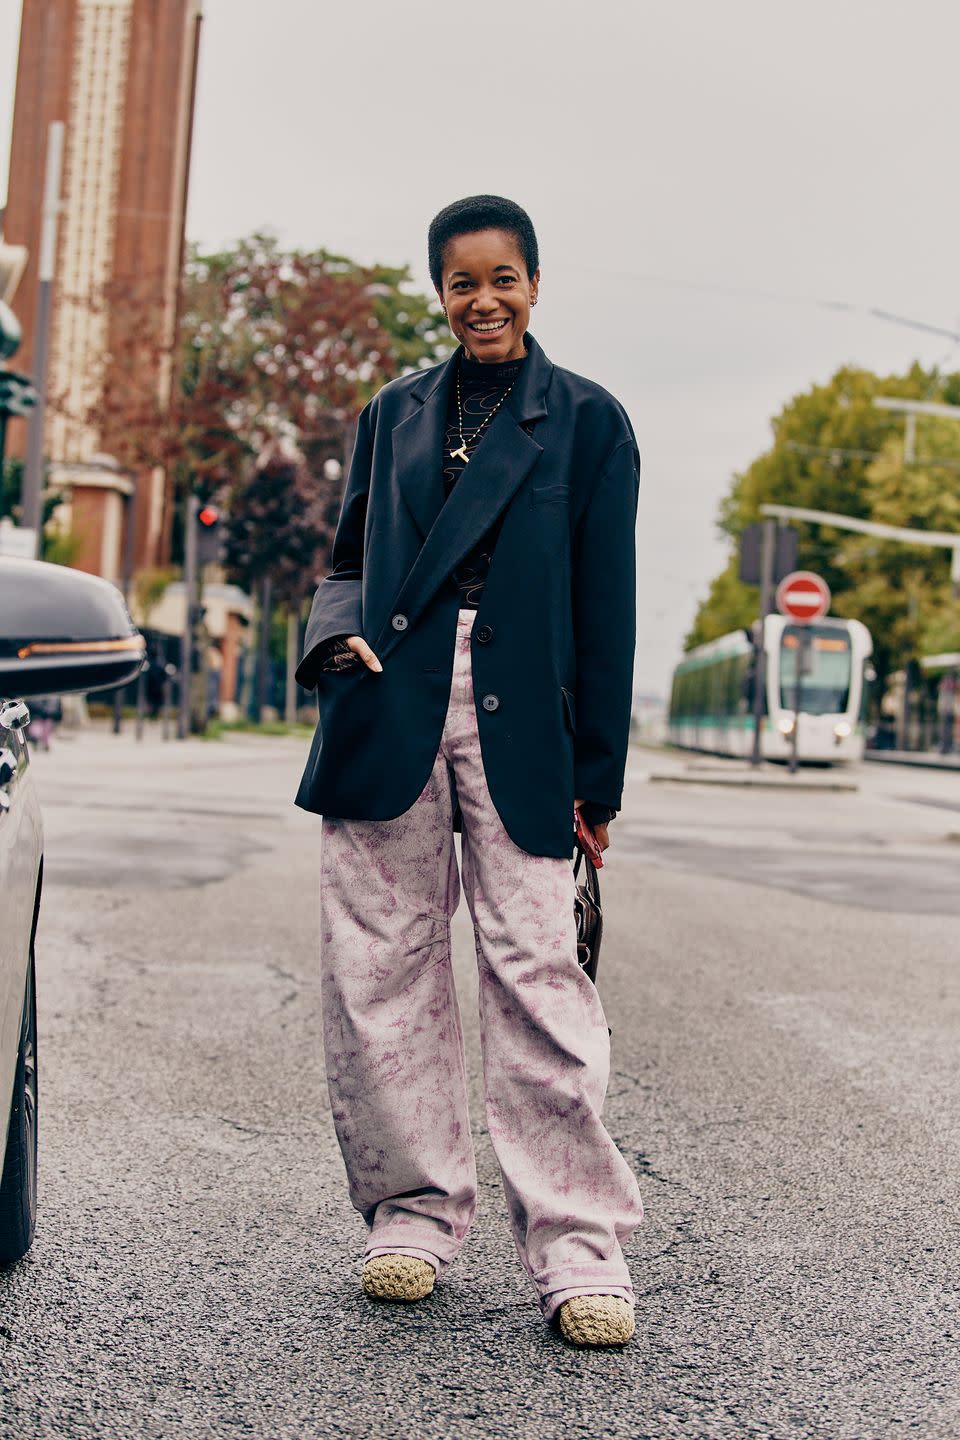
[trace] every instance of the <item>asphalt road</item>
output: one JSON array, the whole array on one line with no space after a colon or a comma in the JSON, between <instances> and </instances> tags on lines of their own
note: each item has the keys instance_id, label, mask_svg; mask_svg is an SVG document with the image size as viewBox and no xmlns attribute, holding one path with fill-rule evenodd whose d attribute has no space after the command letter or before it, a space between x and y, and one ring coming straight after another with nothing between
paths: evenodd
<instances>
[{"instance_id":1,"label":"asphalt road","mask_svg":"<svg viewBox=\"0 0 960 1440\"><path fill-rule=\"evenodd\" d=\"M637 1340L622 1353L575 1353L543 1325L514 1255L481 1111L473 965L464 915L456 928L482 1186L478 1224L448 1281L418 1308L369 1303L357 1288L362 1225L349 1208L322 1078L316 968L316 823L290 805L304 747L286 739L177 744L92 734L60 741L34 764L46 816L48 882L40 934L41 1220L31 1257L0 1279L0 1437L138 1437L549 1437L955 1437L960 1431L960 1257L957 913L960 908L960 777L868 766L855 793L716 786L725 768L636 751L605 879L607 928L600 980L615 1045L606 1122L639 1174L648 1215L628 1252L639 1297Z\"/></svg>"}]
</instances>

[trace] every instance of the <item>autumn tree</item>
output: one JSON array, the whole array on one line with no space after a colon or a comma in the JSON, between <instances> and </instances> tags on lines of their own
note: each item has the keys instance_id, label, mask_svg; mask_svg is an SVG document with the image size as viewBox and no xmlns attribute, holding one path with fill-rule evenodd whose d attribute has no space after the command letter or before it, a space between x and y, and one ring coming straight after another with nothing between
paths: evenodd
<instances>
[{"instance_id":1,"label":"autumn tree","mask_svg":"<svg viewBox=\"0 0 960 1440\"><path fill-rule=\"evenodd\" d=\"M218 500L233 517L228 569L242 584L267 576L274 592L296 613L325 570L356 419L364 404L390 377L441 358L451 345L440 310L412 287L407 269L382 265L362 266L326 251L284 250L270 235L256 234L227 250L208 255L193 246L187 259L176 326L150 299L158 290L146 277L115 278L97 300L106 341L99 376L53 402L73 425L93 427L123 469L140 474L162 466L168 480L166 551L174 509L189 492ZM257 466L257 458L273 442L295 446L304 458L294 466Z\"/></svg>"},{"instance_id":2,"label":"autumn tree","mask_svg":"<svg viewBox=\"0 0 960 1440\"><path fill-rule=\"evenodd\" d=\"M227 501L270 436L288 436L302 448L312 467L316 445L329 451L337 436L342 450L362 405L392 376L439 359L449 348L440 311L412 288L406 268L360 265L326 251L283 250L270 235L255 234L228 250L208 255L193 246L188 253L177 323L161 311L156 283L146 276L114 276L88 308L106 336L97 374L67 395L51 397L51 405L70 425L96 430L99 449L109 452L126 471L140 472L163 466L177 497L196 489L207 496L219 490Z\"/></svg>"},{"instance_id":3,"label":"autumn tree","mask_svg":"<svg viewBox=\"0 0 960 1440\"><path fill-rule=\"evenodd\" d=\"M266 702L266 683L269 649L269 619L274 603L281 603L288 617L287 665L289 710L296 708L290 678L296 662L299 636L297 622L304 596L304 577L316 569L317 557L330 545L331 529L322 488L315 484L300 453L290 441L275 437L267 442L245 481L233 489L226 530L225 561L227 571L257 598L261 620L259 632L256 709L258 716Z\"/></svg>"}]
</instances>

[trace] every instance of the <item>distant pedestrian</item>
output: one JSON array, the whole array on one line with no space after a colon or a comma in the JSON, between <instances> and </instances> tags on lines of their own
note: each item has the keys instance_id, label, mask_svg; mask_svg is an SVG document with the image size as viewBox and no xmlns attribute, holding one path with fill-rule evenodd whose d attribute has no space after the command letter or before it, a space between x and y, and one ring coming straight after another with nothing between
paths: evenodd
<instances>
[{"instance_id":1,"label":"distant pedestrian","mask_svg":"<svg viewBox=\"0 0 960 1440\"><path fill-rule=\"evenodd\" d=\"M939 747L942 754L951 754L954 748L957 698L957 673L949 670L942 676L938 687L937 708L940 730Z\"/></svg>"},{"instance_id":2,"label":"distant pedestrian","mask_svg":"<svg viewBox=\"0 0 960 1440\"><path fill-rule=\"evenodd\" d=\"M451 204L433 219L428 240L430 271L458 348L445 364L390 382L361 414L329 574L316 593L297 679L318 692L320 719L296 803L322 815L321 970L327 1077L352 1200L369 1227L362 1284L373 1297L422 1299L457 1256L475 1214L476 1186L461 1026L450 961L450 920L463 886L473 922L479 970L486 1112L518 1251L546 1315L576 1344L620 1344L633 1334L633 1292L620 1247L643 1215L636 1179L599 1118L609 1075L609 1037L600 1000L577 963L572 858L574 803L607 847L607 823L620 807L629 727L635 638L635 526L640 464L633 432L623 408L599 386L551 363L526 328L541 285L537 241L529 215L508 199L480 195ZM462 876L458 872L452 832L462 827Z\"/></svg>"},{"instance_id":3,"label":"distant pedestrian","mask_svg":"<svg viewBox=\"0 0 960 1440\"><path fill-rule=\"evenodd\" d=\"M38 749L48 752L56 726L62 720L62 705L59 696L37 696L29 701L30 719L28 730L28 740Z\"/></svg>"},{"instance_id":4,"label":"distant pedestrian","mask_svg":"<svg viewBox=\"0 0 960 1440\"><path fill-rule=\"evenodd\" d=\"M163 708L165 691L165 659L162 647L155 641L149 648L145 679L146 699L150 718L155 719L159 717Z\"/></svg>"}]
</instances>

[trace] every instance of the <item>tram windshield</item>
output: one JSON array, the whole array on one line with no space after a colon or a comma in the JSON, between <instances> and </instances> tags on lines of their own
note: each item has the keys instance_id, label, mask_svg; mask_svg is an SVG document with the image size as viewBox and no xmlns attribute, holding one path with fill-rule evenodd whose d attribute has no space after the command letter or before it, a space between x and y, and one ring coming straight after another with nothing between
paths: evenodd
<instances>
[{"instance_id":1,"label":"tram windshield","mask_svg":"<svg viewBox=\"0 0 960 1440\"><path fill-rule=\"evenodd\" d=\"M801 677L801 712L809 714L843 713L848 708L851 677L851 649L849 633L842 630L811 625L806 628L809 639L806 649L805 673ZM780 661L780 703L783 708L791 711L795 708L797 659L800 646L799 627L787 626L782 635Z\"/></svg>"}]
</instances>

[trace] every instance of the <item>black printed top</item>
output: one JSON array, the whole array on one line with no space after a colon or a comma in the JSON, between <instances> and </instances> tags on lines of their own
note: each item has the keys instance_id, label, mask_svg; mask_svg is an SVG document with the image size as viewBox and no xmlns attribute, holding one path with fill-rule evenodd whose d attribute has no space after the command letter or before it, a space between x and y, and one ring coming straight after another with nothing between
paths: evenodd
<instances>
[{"instance_id":1,"label":"black printed top","mask_svg":"<svg viewBox=\"0 0 960 1440\"><path fill-rule=\"evenodd\" d=\"M466 461L454 452L461 449L461 439L469 458L483 440L495 414L520 375L523 359L498 365L476 362L462 355L459 367L459 402L457 380L451 385L443 444L442 465L445 496L449 495L464 470ZM460 608L478 608L502 521L502 515L454 571L453 580L460 592Z\"/></svg>"}]
</instances>

